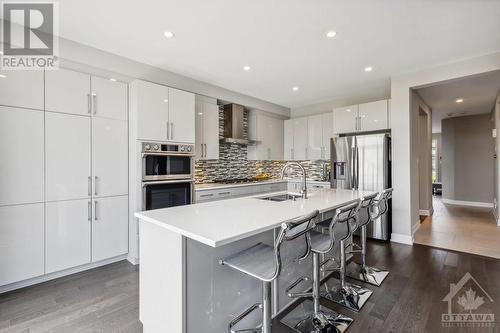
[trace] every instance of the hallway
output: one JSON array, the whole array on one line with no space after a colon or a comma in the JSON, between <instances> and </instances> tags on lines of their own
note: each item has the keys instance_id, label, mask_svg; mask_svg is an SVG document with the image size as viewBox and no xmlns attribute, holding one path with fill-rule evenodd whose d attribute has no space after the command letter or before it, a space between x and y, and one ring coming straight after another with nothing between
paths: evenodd
<instances>
[{"instance_id":1,"label":"hallway","mask_svg":"<svg viewBox=\"0 0 500 333\"><path fill-rule=\"evenodd\" d=\"M457 206L442 203L441 197L433 197L434 214L424 220L420 227L414 235L414 242L418 244L427 245L440 248L475 254L492 257L500 259L500 228L496 224L491 208L481 208Z\"/></svg>"}]
</instances>

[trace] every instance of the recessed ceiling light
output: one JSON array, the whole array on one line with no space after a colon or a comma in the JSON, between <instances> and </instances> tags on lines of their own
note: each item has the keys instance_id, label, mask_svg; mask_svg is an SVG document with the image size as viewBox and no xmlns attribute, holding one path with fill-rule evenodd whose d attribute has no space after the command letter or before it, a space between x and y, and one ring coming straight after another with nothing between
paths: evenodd
<instances>
[{"instance_id":1,"label":"recessed ceiling light","mask_svg":"<svg viewBox=\"0 0 500 333\"><path fill-rule=\"evenodd\" d=\"M295 86L293 87L292 88L293 91L298 91L299 89L299 87L297 86Z\"/></svg>"},{"instance_id":2,"label":"recessed ceiling light","mask_svg":"<svg viewBox=\"0 0 500 333\"><path fill-rule=\"evenodd\" d=\"M0 54L3 54L3 51L0 51Z\"/></svg>"},{"instance_id":3,"label":"recessed ceiling light","mask_svg":"<svg viewBox=\"0 0 500 333\"><path fill-rule=\"evenodd\" d=\"M110 81L115 82L118 80L114 78L109 78Z\"/></svg>"},{"instance_id":4,"label":"recessed ceiling light","mask_svg":"<svg viewBox=\"0 0 500 333\"><path fill-rule=\"evenodd\" d=\"M350 112L351 112L351 109L348 109L345 111Z\"/></svg>"},{"instance_id":5,"label":"recessed ceiling light","mask_svg":"<svg viewBox=\"0 0 500 333\"><path fill-rule=\"evenodd\" d=\"M164 99L163 102L168 103L168 99Z\"/></svg>"},{"instance_id":6,"label":"recessed ceiling light","mask_svg":"<svg viewBox=\"0 0 500 333\"><path fill-rule=\"evenodd\" d=\"M326 33L326 37L328 38L332 38L335 37L337 33L336 32L332 30L333 31L329 31Z\"/></svg>"},{"instance_id":7,"label":"recessed ceiling light","mask_svg":"<svg viewBox=\"0 0 500 333\"><path fill-rule=\"evenodd\" d=\"M373 67L369 66L367 67L365 67L364 70L366 72L371 72L373 69Z\"/></svg>"},{"instance_id":8,"label":"recessed ceiling light","mask_svg":"<svg viewBox=\"0 0 500 333\"><path fill-rule=\"evenodd\" d=\"M250 71L251 67L247 65L246 64L243 68L244 71Z\"/></svg>"},{"instance_id":9,"label":"recessed ceiling light","mask_svg":"<svg viewBox=\"0 0 500 333\"><path fill-rule=\"evenodd\" d=\"M174 33L170 31L165 31L164 34L165 37L168 38L172 38L174 37Z\"/></svg>"},{"instance_id":10,"label":"recessed ceiling light","mask_svg":"<svg viewBox=\"0 0 500 333\"><path fill-rule=\"evenodd\" d=\"M7 76L3 74L0 74L0 78L6 78Z\"/></svg>"},{"instance_id":11,"label":"recessed ceiling light","mask_svg":"<svg viewBox=\"0 0 500 333\"><path fill-rule=\"evenodd\" d=\"M458 98L457 100L456 98L456 103L462 103L463 101L463 99L462 98Z\"/></svg>"}]
</instances>

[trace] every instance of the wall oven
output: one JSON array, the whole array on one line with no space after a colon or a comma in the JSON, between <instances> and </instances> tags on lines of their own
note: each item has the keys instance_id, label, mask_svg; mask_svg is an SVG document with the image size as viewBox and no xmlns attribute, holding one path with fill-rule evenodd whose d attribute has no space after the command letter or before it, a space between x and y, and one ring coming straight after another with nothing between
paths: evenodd
<instances>
[{"instance_id":1,"label":"wall oven","mask_svg":"<svg viewBox=\"0 0 500 333\"><path fill-rule=\"evenodd\" d=\"M143 200L143 210L148 210L172 207L191 204L194 197L194 146L186 144L167 144L144 142L142 145L142 178Z\"/></svg>"}]
</instances>

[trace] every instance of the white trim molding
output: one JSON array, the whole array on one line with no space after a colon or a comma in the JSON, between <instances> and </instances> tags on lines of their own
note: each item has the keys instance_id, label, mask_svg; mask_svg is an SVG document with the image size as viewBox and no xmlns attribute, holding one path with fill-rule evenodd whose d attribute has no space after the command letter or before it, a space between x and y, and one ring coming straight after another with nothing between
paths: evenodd
<instances>
[{"instance_id":1,"label":"white trim molding","mask_svg":"<svg viewBox=\"0 0 500 333\"><path fill-rule=\"evenodd\" d=\"M497 219L497 226L500 227L500 219Z\"/></svg>"},{"instance_id":2,"label":"white trim molding","mask_svg":"<svg viewBox=\"0 0 500 333\"><path fill-rule=\"evenodd\" d=\"M412 229L412 240L414 239L414 235L420 227L421 225L421 223L419 219L417 222L413 224Z\"/></svg>"},{"instance_id":3,"label":"white trim molding","mask_svg":"<svg viewBox=\"0 0 500 333\"><path fill-rule=\"evenodd\" d=\"M433 210L432 208L428 210L426 210L420 209L419 211L419 215L424 216L431 216L433 214Z\"/></svg>"},{"instance_id":4,"label":"white trim molding","mask_svg":"<svg viewBox=\"0 0 500 333\"><path fill-rule=\"evenodd\" d=\"M446 204L464 206L476 207L493 208L493 203L482 202L468 201L454 200L450 199L442 198L442 202Z\"/></svg>"},{"instance_id":5,"label":"white trim molding","mask_svg":"<svg viewBox=\"0 0 500 333\"><path fill-rule=\"evenodd\" d=\"M413 236L400 234L394 233L393 234L392 232L390 241L392 242L409 245L413 245Z\"/></svg>"}]
</instances>

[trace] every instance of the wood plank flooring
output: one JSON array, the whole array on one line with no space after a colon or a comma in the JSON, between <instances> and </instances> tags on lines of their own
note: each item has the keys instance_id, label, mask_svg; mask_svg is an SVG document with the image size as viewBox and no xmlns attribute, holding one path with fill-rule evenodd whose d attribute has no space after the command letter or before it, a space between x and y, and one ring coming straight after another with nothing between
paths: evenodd
<instances>
[{"instance_id":1,"label":"wood plank flooring","mask_svg":"<svg viewBox=\"0 0 500 333\"><path fill-rule=\"evenodd\" d=\"M441 300L449 293L450 283L456 283L469 271L496 302L492 305L498 322L500 315L500 260L417 245L412 247L398 244L369 242L368 262L373 266L390 269L389 275L380 288L369 286L375 292L363 309L358 314L326 301L324 304L355 319L348 332L500 332L500 322L493 328L443 328L441 322L441 314L447 312L447 303ZM0 332L142 332L142 326L138 319L138 268L125 261L0 295ZM279 323L279 316L273 326L273 333L289 333L289 329Z\"/></svg>"}]
</instances>

